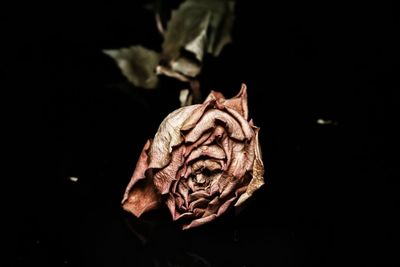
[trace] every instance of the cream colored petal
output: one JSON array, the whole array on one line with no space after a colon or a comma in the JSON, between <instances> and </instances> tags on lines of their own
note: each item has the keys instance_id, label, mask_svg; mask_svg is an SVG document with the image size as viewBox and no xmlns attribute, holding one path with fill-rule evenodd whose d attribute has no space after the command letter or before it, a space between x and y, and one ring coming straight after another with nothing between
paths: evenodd
<instances>
[{"instance_id":1,"label":"cream colored petal","mask_svg":"<svg viewBox=\"0 0 400 267\"><path fill-rule=\"evenodd\" d=\"M264 184L264 166L262 160L261 148L260 147L258 138L259 128L255 129L256 134L255 159L253 167L253 177L249 184L245 193L240 196L238 200L235 204L235 207L239 206L243 203L257 190Z\"/></svg>"},{"instance_id":2,"label":"cream colored petal","mask_svg":"<svg viewBox=\"0 0 400 267\"><path fill-rule=\"evenodd\" d=\"M170 162L172 149L182 143L183 139L181 132L182 127L189 118L194 117L198 117L200 118L206 108L206 104L198 104L194 105L180 108L169 114L163 121L160 125L158 130L154 138L153 143L150 149L149 154L150 161L149 168L155 168L159 169L164 167Z\"/></svg>"}]
</instances>

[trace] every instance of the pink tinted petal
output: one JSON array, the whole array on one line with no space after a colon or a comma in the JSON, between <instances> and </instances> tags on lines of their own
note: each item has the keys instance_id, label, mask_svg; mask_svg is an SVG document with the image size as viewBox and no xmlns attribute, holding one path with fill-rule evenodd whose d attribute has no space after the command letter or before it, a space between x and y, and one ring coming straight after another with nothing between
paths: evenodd
<instances>
[{"instance_id":1,"label":"pink tinted petal","mask_svg":"<svg viewBox=\"0 0 400 267\"><path fill-rule=\"evenodd\" d=\"M185 158L195 149L201 145L210 138L210 137L212 133L210 131L209 133L205 133L195 142L189 145L186 144L186 149L184 155Z\"/></svg>"},{"instance_id":2,"label":"pink tinted petal","mask_svg":"<svg viewBox=\"0 0 400 267\"><path fill-rule=\"evenodd\" d=\"M213 182L210 187L210 196L212 196L219 192L219 180L218 180L214 182ZM221 179L220 177L219 179Z\"/></svg>"},{"instance_id":3,"label":"pink tinted petal","mask_svg":"<svg viewBox=\"0 0 400 267\"><path fill-rule=\"evenodd\" d=\"M221 170L225 167L225 163L223 159L218 159L212 158L214 159L208 159L204 161L204 165L208 170L213 171L217 170Z\"/></svg>"},{"instance_id":4,"label":"pink tinted petal","mask_svg":"<svg viewBox=\"0 0 400 267\"><path fill-rule=\"evenodd\" d=\"M234 192L237 187L238 183L239 185L240 180L236 179L229 182L223 189L221 193L220 198L222 199L230 195Z\"/></svg>"},{"instance_id":5,"label":"pink tinted petal","mask_svg":"<svg viewBox=\"0 0 400 267\"><path fill-rule=\"evenodd\" d=\"M216 140L222 139L225 133L225 129L222 126L218 125L217 125L212 133L207 139L204 143L204 145L208 145L212 143Z\"/></svg>"},{"instance_id":6,"label":"pink tinted petal","mask_svg":"<svg viewBox=\"0 0 400 267\"><path fill-rule=\"evenodd\" d=\"M210 101L209 103L205 103L201 105L200 104L200 108L196 109L184 122L181 128L179 129L182 131L186 131L191 129L195 127L198 122L205 112L208 107L212 104Z\"/></svg>"},{"instance_id":7,"label":"pink tinted petal","mask_svg":"<svg viewBox=\"0 0 400 267\"><path fill-rule=\"evenodd\" d=\"M185 151L185 146L180 146L182 147L177 148L172 152L171 161L166 167L154 174L154 183L157 188L160 192L162 194L167 194L170 189L170 188L172 181L176 180L176 176L179 169L182 166L184 158L183 155Z\"/></svg>"},{"instance_id":8,"label":"pink tinted petal","mask_svg":"<svg viewBox=\"0 0 400 267\"><path fill-rule=\"evenodd\" d=\"M177 220L180 215L179 211L176 210L176 205L175 198L171 192L167 197L166 204L169 209L172 216L173 220Z\"/></svg>"},{"instance_id":9,"label":"pink tinted petal","mask_svg":"<svg viewBox=\"0 0 400 267\"><path fill-rule=\"evenodd\" d=\"M178 181L180 178L184 177L184 176L187 171L188 166L185 164L183 164L177 172L175 176L175 177Z\"/></svg>"},{"instance_id":10,"label":"pink tinted petal","mask_svg":"<svg viewBox=\"0 0 400 267\"><path fill-rule=\"evenodd\" d=\"M229 166L231 164L232 154L233 153L231 147L232 149L232 144L233 142L226 136L221 142L220 144L222 147L226 156L226 164Z\"/></svg>"},{"instance_id":11,"label":"pink tinted petal","mask_svg":"<svg viewBox=\"0 0 400 267\"><path fill-rule=\"evenodd\" d=\"M246 191L248 187L248 185L245 185L241 187L237 189L236 188L235 195L235 196L239 196L243 194L245 191L246 193Z\"/></svg>"},{"instance_id":12,"label":"pink tinted petal","mask_svg":"<svg viewBox=\"0 0 400 267\"><path fill-rule=\"evenodd\" d=\"M196 214L190 211L183 213L178 216L175 220L193 219L193 218L197 217Z\"/></svg>"},{"instance_id":13,"label":"pink tinted petal","mask_svg":"<svg viewBox=\"0 0 400 267\"><path fill-rule=\"evenodd\" d=\"M254 131L256 131L255 144L256 142L255 149L255 158L252 171L252 178L248 185L248 186L245 193L243 193L235 204L235 206L239 206L243 203L257 190L262 186L264 185L264 177L263 179L264 171L264 167L261 156L261 150L258 139L258 134L259 130L258 128Z\"/></svg>"},{"instance_id":14,"label":"pink tinted petal","mask_svg":"<svg viewBox=\"0 0 400 267\"><path fill-rule=\"evenodd\" d=\"M175 194L175 199L176 205L179 209L184 211L187 210L187 209L184 204L185 204L184 200L179 196L176 196Z\"/></svg>"},{"instance_id":15,"label":"pink tinted petal","mask_svg":"<svg viewBox=\"0 0 400 267\"><path fill-rule=\"evenodd\" d=\"M216 145L213 145L209 146L202 146L196 149L191 153L186 161L187 162L189 162L202 156L206 156L212 158L219 159L223 159L225 158L225 154L223 149Z\"/></svg>"},{"instance_id":16,"label":"pink tinted petal","mask_svg":"<svg viewBox=\"0 0 400 267\"><path fill-rule=\"evenodd\" d=\"M200 198L205 198L209 197L209 194L204 190L201 190L194 192L190 194L189 195L189 202L195 201L196 200Z\"/></svg>"},{"instance_id":17,"label":"pink tinted petal","mask_svg":"<svg viewBox=\"0 0 400 267\"><path fill-rule=\"evenodd\" d=\"M223 203L219 208L217 214L218 218L220 216L227 211L227 210L232 204L235 199L236 201L236 197L234 197L230 199Z\"/></svg>"},{"instance_id":18,"label":"pink tinted petal","mask_svg":"<svg viewBox=\"0 0 400 267\"><path fill-rule=\"evenodd\" d=\"M185 206L188 206L189 189L187 185L188 184L186 184L182 182L180 182L178 186L178 193L181 195L185 202Z\"/></svg>"},{"instance_id":19,"label":"pink tinted petal","mask_svg":"<svg viewBox=\"0 0 400 267\"><path fill-rule=\"evenodd\" d=\"M185 230L196 227L200 226L209 222L213 221L217 216L216 214L212 214L208 216L198 219L193 220L190 224L185 224L182 229Z\"/></svg>"},{"instance_id":20,"label":"pink tinted petal","mask_svg":"<svg viewBox=\"0 0 400 267\"><path fill-rule=\"evenodd\" d=\"M239 178L243 177L246 171L252 166L252 162L248 157L248 156L245 151L239 151L233 153L232 163L230 165L228 169L228 172L231 177ZM236 145L235 143L234 146Z\"/></svg>"},{"instance_id":21,"label":"pink tinted petal","mask_svg":"<svg viewBox=\"0 0 400 267\"><path fill-rule=\"evenodd\" d=\"M248 109L247 92L247 88L245 84L242 84L241 90L240 91L238 95L237 95L233 98L227 100L222 104L227 107L236 110L246 121L248 118Z\"/></svg>"},{"instance_id":22,"label":"pink tinted petal","mask_svg":"<svg viewBox=\"0 0 400 267\"><path fill-rule=\"evenodd\" d=\"M247 140L251 140L254 136L254 132L249 124L246 119L235 110L228 107L225 109L235 118L237 122L239 122L241 130L242 130ZM244 139L240 139L241 141Z\"/></svg>"},{"instance_id":23,"label":"pink tinted petal","mask_svg":"<svg viewBox=\"0 0 400 267\"><path fill-rule=\"evenodd\" d=\"M225 99L225 98L222 93L211 90L211 91L203 103L205 103L215 100L219 102L224 101Z\"/></svg>"},{"instance_id":24,"label":"pink tinted petal","mask_svg":"<svg viewBox=\"0 0 400 267\"><path fill-rule=\"evenodd\" d=\"M187 179L192 172L192 167L190 166L188 166L184 175L184 178Z\"/></svg>"},{"instance_id":25,"label":"pink tinted petal","mask_svg":"<svg viewBox=\"0 0 400 267\"><path fill-rule=\"evenodd\" d=\"M195 114L202 114L205 108L203 103L197 105L187 106L176 110L168 115L163 121L160 125L158 130L155 136L149 152L149 168L161 169L170 163L172 149L180 144L181 144L184 139L181 133L181 129L186 120Z\"/></svg>"},{"instance_id":26,"label":"pink tinted petal","mask_svg":"<svg viewBox=\"0 0 400 267\"><path fill-rule=\"evenodd\" d=\"M128 184L123 197L122 203L124 203L128 197L128 195L131 189L137 182L138 181L145 178L145 171L147 170L148 166L148 151L150 147L151 143L151 140L148 140L145 144L143 148L139 158L136 164L136 166L130 181Z\"/></svg>"},{"instance_id":27,"label":"pink tinted petal","mask_svg":"<svg viewBox=\"0 0 400 267\"><path fill-rule=\"evenodd\" d=\"M159 205L160 201L160 197L152 181L152 177L146 177L146 171L148 168L148 157L147 153L151 143L149 139L145 145L140 156L138 161L134 172L130 181L126 189L122 202L123 208L138 217L145 212L154 209Z\"/></svg>"},{"instance_id":28,"label":"pink tinted petal","mask_svg":"<svg viewBox=\"0 0 400 267\"><path fill-rule=\"evenodd\" d=\"M201 207L205 208L207 205L209 201L209 200L204 198L200 198L190 203L189 208L189 210L193 210L195 208L201 208Z\"/></svg>"},{"instance_id":29,"label":"pink tinted petal","mask_svg":"<svg viewBox=\"0 0 400 267\"><path fill-rule=\"evenodd\" d=\"M238 178L242 178L247 171L251 171L252 169L255 156L255 141L253 137L249 144L237 143L232 143L232 160L229 166L228 171L229 175Z\"/></svg>"},{"instance_id":30,"label":"pink tinted petal","mask_svg":"<svg viewBox=\"0 0 400 267\"><path fill-rule=\"evenodd\" d=\"M240 125L237 120L225 112L217 109L212 109L205 112L205 113L198 123L185 137L185 142L193 142L199 139L202 134L207 131L216 127L216 122L217 120L225 123L227 131L232 138L243 141L245 137L242 130Z\"/></svg>"},{"instance_id":31,"label":"pink tinted petal","mask_svg":"<svg viewBox=\"0 0 400 267\"><path fill-rule=\"evenodd\" d=\"M159 206L161 199L152 182L150 179L144 179L135 184L128 194L128 196L122 205L125 210L130 212L136 216L136 217L140 217L143 213L156 208Z\"/></svg>"},{"instance_id":32,"label":"pink tinted petal","mask_svg":"<svg viewBox=\"0 0 400 267\"><path fill-rule=\"evenodd\" d=\"M205 217L210 215L212 214L216 214L220 205L222 200L217 196L218 197L213 198L209 203L207 207L203 216Z\"/></svg>"},{"instance_id":33,"label":"pink tinted petal","mask_svg":"<svg viewBox=\"0 0 400 267\"><path fill-rule=\"evenodd\" d=\"M198 217L202 217L205 211L205 209L201 208L195 208L193 211L193 215L198 218Z\"/></svg>"}]
</instances>

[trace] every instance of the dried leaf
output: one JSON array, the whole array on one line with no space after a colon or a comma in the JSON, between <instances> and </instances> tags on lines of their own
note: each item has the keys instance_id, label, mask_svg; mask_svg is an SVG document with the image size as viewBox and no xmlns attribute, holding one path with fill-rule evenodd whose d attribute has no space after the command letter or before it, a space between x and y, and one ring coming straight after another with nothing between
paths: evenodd
<instances>
[{"instance_id":1,"label":"dried leaf","mask_svg":"<svg viewBox=\"0 0 400 267\"><path fill-rule=\"evenodd\" d=\"M150 89L156 88L158 82L158 78L155 71L160 59L160 55L156 52L148 49L141 46L132 46L132 47L113 50L103 50L104 53L114 59L119 67L126 78L136 86L145 88Z\"/></svg>"},{"instance_id":2,"label":"dried leaf","mask_svg":"<svg viewBox=\"0 0 400 267\"><path fill-rule=\"evenodd\" d=\"M172 17L168 24L163 45L162 59L166 62L167 66L174 71L178 72L190 77L195 77L201 72L201 64L206 53L218 56L225 45L231 42L231 30L233 23L235 1L223 0L216 1L214 0L186 0L178 9L172 13Z\"/></svg>"}]
</instances>

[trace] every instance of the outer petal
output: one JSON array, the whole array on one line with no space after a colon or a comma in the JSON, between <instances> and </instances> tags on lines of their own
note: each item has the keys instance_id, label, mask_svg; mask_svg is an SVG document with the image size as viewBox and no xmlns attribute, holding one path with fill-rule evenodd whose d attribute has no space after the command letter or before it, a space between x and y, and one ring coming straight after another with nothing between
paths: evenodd
<instances>
[{"instance_id":1,"label":"outer petal","mask_svg":"<svg viewBox=\"0 0 400 267\"><path fill-rule=\"evenodd\" d=\"M218 102L226 101L225 100L225 98L222 93L211 90L211 91L205 100L204 103L206 103L210 101L215 100Z\"/></svg>"},{"instance_id":2,"label":"outer petal","mask_svg":"<svg viewBox=\"0 0 400 267\"><path fill-rule=\"evenodd\" d=\"M253 168L253 177L249 184L245 193L240 196L238 200L235 204L235 207L239 206L246 200L258 189L264 184L264 177L263 179L264 171L264 166L262 160L261 153L261 149L259 143L258 136L259 128L256 128L255 131L256 134L255 139L256 143L255 150L255 158Z\"/></svg>"},{"instance_id":3,"label":"outer petal","mask_svg":"<svg viewBox=\"0 0 400 267\"><path fill-rule=\"evenodd\" d=\"M160 197L154 186L150 172L146 172L148 169L148 151L151 145L151 141L148 140L145 145L142 151L131 179L126 189L122 203L124 209L132 213L138 217L143 213L152 209L156 208L160 202Z\"/></svg>"},{"instance_id":4,"label":"outer petal","mask_svg":"<svg viewBox=\"0 0 400 267\"><path fill-rule=\"evenodd\" d=\"M212 91L210 93L207 97L204 103L214 100L217 102L217 106L220 106L229 108L234 110L237 112L246 120L248 119L248 107L247 90L247 86L244 84L242 84L240 92L234 97L230 99L225 99L225 98L220 92Z\"/></svg>"},{"instance_id":5,"label":"outer petal","mask_svg":"<svg viewBox=\"0 0 400 267\"><path fill-rule=\"evenodd\" d=\"M245 84L242 84L242 86L240 92L234 97L225 101L223 104L227 107L235 110L240 114L247 120L248 118L248 107L247 92L247 88Z\"/></svg>"},{"instance_id":6,"label":"outer petal","mask_svg":"<svg viewBox=\"0 0 400 267\"><path fill-rule=\"evenodd\" d=\"M193 118L197 118L200 119L208 105L209 104L199 104L181 108L176 110L167 116L161 124L154 138L153 143L149 152L149 168L153 168L160 169L164 167L169 164L171 157L172 148L182 143L183 139L181 132L182 128L187 121L187 120L191 120L190 124L194 124L198 121L193 122Z\"/></svg>"}]
</instances>

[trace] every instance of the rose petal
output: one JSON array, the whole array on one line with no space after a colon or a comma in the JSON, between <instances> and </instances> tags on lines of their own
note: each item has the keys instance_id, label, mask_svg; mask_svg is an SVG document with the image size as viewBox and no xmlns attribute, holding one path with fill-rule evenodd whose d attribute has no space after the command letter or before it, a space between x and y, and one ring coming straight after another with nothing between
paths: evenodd
<instances>
[{"instance_id":1,"label":"rose petal","mask_svg":"<svg viewBox=\"0 0 400 267\"><path fill-rule=\"evenodd\" d=\"M203 144L204 145L208 145L212 143L216 140L218 140L222 139L225 133L225 129L222 126L218 125L217 125L214 130Z\"/></svg>"},{"instance_id":2,"label":"rose petal","mask_svg":"<svg viewBox=\"0 0 400 267\"><path fill-rule=\"evenodd\" d=\"M145 145L142 151L131 179L125 191L124 196L122 202L123 208L138 217L145 212L154 209L159 205L160 201L160 197L157 192L152 181L151 177L146 177L146 172L148 168L148 154L147 154L151 144L151 140L148 140Z\"/></svg>"},{"instance_id":3,"label":"rose petal","mask_svg":"<svg viewBox=\"0 0 400 267\"><path fill-rule=\"evenodd\" d=\"M196 200L200 198L205 198L210 197L209 193L208 193L204 190L199 190L190 194L189 195L189 202L195 201Z\"/></svg>"},{"instance_id":4,"label":"rose petal","mask_svg":"<svg viewBox=\"0 0 400 267\"><path fill-rule=\"evenodd\" d=\"M232 142L228 137L224 137L226 138L223 138L221 143L220 144L222 147L225 153L226 157L226 162L227 166L230 166L233 152L231 148L232 148Z\"/></svg>"},{"instance_id":5,"label":"rose petal","mask_svg":"<svg viewBox=\"0 0 400 267\"><path fill-rule=\"evenodd\" d=\"M188 206L189 198L189 188L187 184L182 182L179 182L178 187L178 192L181 196L185 202L185 205Z\"/></svg>"},{"instance_id":6,"label":"rose petal","mask_svg":"<svg viewBox=\"0 0 400 267\"><path fill-rule=\"evenodd\" d=\"M211 91L203 103L211 102L209 101L215 100L219 102L223 102L225 99L225 98L222 93L211 90Z\"/></svg>"},{"instance_id":7,"label":"rose petal","mask_svg":"<svg viewBox=\"0 0 400 267\"><path fill-rule=\"evenodd\" d=\"M146 178L145 177L145 171L147 170L148 166L148 151L151 145L151 140L148 140L145 144L139 157L138 161L137 161L135 169L130 181L128 184L126 189L124 195L122 202L123 203L127 200L129 193L132 187L136 184L138 180Z\"/></svg>"},{"instance_id":8,"label":"rose petal","mask_svg":"<svg viewBox=\"0 0 400 267\"><path fill-rule=\"evenodd\" d=\"M220 159L224 159L225 158L225 154L223 150L223 149L216 145L213 145L209 146L203 146L196 149L192 151L192 152L186 161L187 162L193 161L193 160L198 158L202 156L206 156L210 158Z\"/></svg>"},{"instance_id":9,"label":"rose petal","mask_svg":"<svg viewBox=\"0 0 400 267\"><path fill-rule=\"evenodd\" d=\"M166 117L161 124L154 138L149 154L150 161L149 168L153 168L160 169L164 167L169 164L171 157L171 153L173 148L181 144L184 139L181 133L181 129L183 125L187 119L193 116L201 116L208 105L202 104L187 106L179 109L173 112Z\"/></svg>"},{"instance_id":10,"label":"rose petal","mask_svg":"<svg viewBox=\"0 0 400 267\"><path fill-rule=\"evenodd\" d=\"M167 198L166 200L166 204L170 211L173 220L177 220L180 215L179 211L176 210L176 202L174 197L172 193L170 193Z\"/></svg>"},{"instance_id":11,"label":"rose petal","mask_svg":"<svg viewBox=\"0 0 400 267\"><path fill-rule=\"evenodd\" d=\"M245 118L235 110L228 107L226 107L226 110L239 122L241 129L245 136L247 140L251 140L254 136L254 132L249 124ZM240 139L241 141L244 139Z\"/></svg>"},{"instance_id":12,"label":"rose petal","mask_svg":"<svg viewBox=\"0 0 400 267\"><path fill-rule=\"evenodd\" d=\"M207 207L203 216L206 217L212 214L216 214L221 204L220 202L222 201L219 196L218 196L214 198L209 202Z\"/></svg>"},{"instance_id":13,"label":"rose petal","mask_svg":"<svg viewBox=\"0 0 400 267\"><path fill-rule=\"evenodd\" d=\"M184 178L187 179L192 172L192 167L190 166L188 166L184 175Z\"/></svg>"},{"instance_id":14,"label":"rose petal","mask_svg":"<svg viewBox=\"0 0 400 267\"><path fill-rule=\"evenodd\" d=\"M199 106L202 106L187 118L185 120L180 128L181 131L186 131L191 129L194 128L205 112L208 107L214 103L211 100L210 102L204 103Z\"/></svg>"},{"instance_id":15,"label":"rose petal","mask_svg":"<svg viewBox=\"0 0 400 267\"><path fill-rule=\"evenodd\" d=\"M227 107L236 111L246 120L248 119L248 109L247 92L247 88L245 84L242 84L240 92L234 97L225 101L224 101L223 105Z\"/></svg>"},{"instance_id":16,"label":"rose petal","mask_svg":"<svg viewBox=\"0 0 400 267\"><path fill-rule=\"evenodd\" d=\"M212 133L211 134L211 130L209 133L205 133L195 142L189 145L186 144L186 148L184 156L186 158L192 151L194 149L204 144L210 137Z\"/></svg>"},{"instance_id":17,"label":"rose petal","mask_svg":"<svg viewBox=\"0 0 400 267\"><path fill-rule=\"evenodd\" d=\"M238 178L242 178L246 172L251 170L253 165L254 159L254 146L255 148L254 140L253 140L248 144L244 144L234 143L233 145L232 162L229 167L228 169L228 173L234 177Z\"/></svg>"},{"instance_id":18,"label":"rose petal","mask_svg":"<svg viewBox=\"0 0 400 267\"><path fill-rule=\"evenodd\" d=\"M123 209L130 212L137 217L139 217L144 213L151 210L156 209L159 205L161 200L159 195L150 179L140 181L133 187L129 193L128 197L123 203Z\"/></svg>"},{"instance_id":19,"label":"rose petal","mask_svg":"<svg viewBox=\"0 0 400 267\"><path fill-rule=\"evenodd\" d=\"M206 217L201 217L203 218L193 220L190 224L185 224L182 229L185 230L205 224L217 218L217 216L216 214L212 214Z\"/></svg>"},{"instance_id":20,"label":"rose petal","mask_svg":"<svg viewBox=\"0 0 400 267\"><path fill-rule=\"evenodd\" d=\"M208 206L203 204L208 204L209 200L205 198L200 198L190 203L189 208L189 210L193 210L195 208L202 207L204 208Z\"/></svg>"},{"instance_id":21,"label":"rose petal","mask_svg":"<svg viewBox=\"0 0 400 267\"><path fill-rule=\"evenodd\" d=\"M217 216L219 216L225 212L230 206L232 202L236 199L236 197L232 197L232 198L224 202L219 208L217 214Z\"/></svg>"},{"instance_id":22,"label":"rose petal","mask_svg":"<svg viewBox=\"0 0 400 267\"><path fill-rule=\"evenodd\" d=\"M253 177L249 184L247 189L245 193L240 196L238 200L235 204L234 206L236 207L241 205L246 200L258 189L263 185L264 185L264 177L263 179L264 171L264 167L261 156L261 150L259 142L258 134L259 132L259 128L258 128L254 131L256 132L255 143L256 143L255 150L255 158L252 173Z\"/></svg>"},{"instance_id":23,"label":"rose petal","mask_svg":"<svg viewBox=\"0 0 400 267\"><path fill-rule=\"evenodd\" d=\"M243 141L245 137L241 126L237 120L233 117L228 115L227 113L217 109L210 109L212 110L207 110L196 126L185 136L185 142L194 142L200 138L204 132L216 127L216 121L220 121L225 123L227 131L229 134L229 136L237 140Z\"/></svg>"},{"instance_id":24,"label":"rose petal","mask_svg":"<svg viewBox=\"0 0 400 267\"><path fill-rule=\"evenodd\" d=\"M184 160L184 159L183 155L185 151L185 147L183 146L179 146L181 147L175 149L172 153L171 160L169 164L164 168L156 173L154 176L154 185L157 187L161 194L167 194L170 189L170 188L172 181L176 180L176 176L178 171L183 164Z\"/></svg>"},{"instance_id":25,"label":"rose petal","mask_svg":"<svg viewBox=\"0 0 400 267\"><path fill-rule=\"evenodd\" d=\"M220 195L221 200L222 199L227 197L233 193L236 189L238 184L240 183L240 180L236 179L235 180L229 181L225 187L223 189Z\"/></svg>"},{"instance_id":26,"label":"rose petal","mask_svg":"<svg viewBox=\"0 0 400 267\"><path fill-rule=\"evenodd\" d=\"M179 220L192 219L197 217L197 216L194 212L190 211L188 212L186 212L179 215L175 220Z\"/></svg>"}]
</instances>

